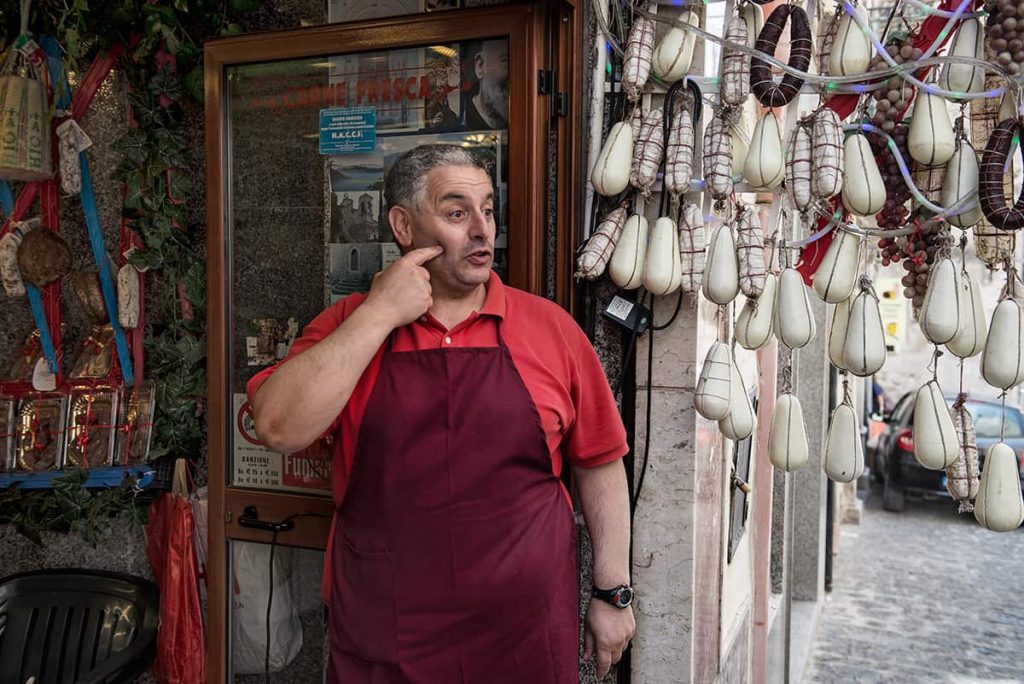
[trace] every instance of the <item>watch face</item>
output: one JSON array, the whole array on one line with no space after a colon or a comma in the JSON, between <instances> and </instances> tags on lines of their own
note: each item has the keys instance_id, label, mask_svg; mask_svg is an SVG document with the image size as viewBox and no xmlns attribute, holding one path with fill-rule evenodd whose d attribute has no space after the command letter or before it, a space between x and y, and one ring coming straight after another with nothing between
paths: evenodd
<instances>
[{"instance_id":1,"label":"watch face","mask_svg":"<svg viewBox=\"0 0 1024 684\"><path fill-rule=\"evenodd\" d=\"M624 587L617 592L615 597L616 603L619 607L624 608L630 605L633 597L633 589L626 587Z\"/></svg>"}]
</instances>

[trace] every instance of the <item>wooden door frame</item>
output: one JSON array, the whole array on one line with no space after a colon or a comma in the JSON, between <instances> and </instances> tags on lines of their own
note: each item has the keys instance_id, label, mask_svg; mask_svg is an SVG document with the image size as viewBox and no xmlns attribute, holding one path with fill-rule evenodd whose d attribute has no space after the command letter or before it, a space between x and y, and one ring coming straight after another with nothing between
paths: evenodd
<instances>
[{"instance_id":1,"label":"wooden door frame","mask_svg":"<svg viewBox=\"0 0 1024 684\"><path fill-rule=\"evenodd\" d=\"M550 96L538 95L538 71L547 68L549 46L546 39L550 17L541 1L529 2L238 36L211 41L205 45L205 111L206 137L208 312L209 522L209 561L208 680L216 684L227 681L229 636L228 541L235 538L269 543L272 534L237 526L242 501L256 504L263 519L275 520L299 511L327 514L334 512L330 498L234 488L229 489L231 461L228 454L232 402L229 303L231 271L227 219L230 173L227 163L226 70L230 66L453 42L508 35L510 52L509 185L530 198L527 202L509 203L509 284L540 295L545 289L547 162L548 132L552 126ZM571 84L569 114L557 120L559 138L557 235L555 252L556 300L565 308L572 310L572 249L579 233L575 225L579 198L576 167L578 116L579 53L575 48L582 13L574 0L560 4L573 10L554 32L559 38L553 68L562 71L560 90ZM278 534L279 544L322 549L330 526L324 518L311 517L293 531Z\"/></svg>"}]
</instances>

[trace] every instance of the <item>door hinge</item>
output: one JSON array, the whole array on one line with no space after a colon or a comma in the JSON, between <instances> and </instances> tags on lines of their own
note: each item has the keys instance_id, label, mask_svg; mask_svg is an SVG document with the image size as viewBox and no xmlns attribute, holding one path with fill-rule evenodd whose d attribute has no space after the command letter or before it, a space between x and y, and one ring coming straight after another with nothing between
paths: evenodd
<instances>
[{"instance_id":1,"label":"door hinge","mask_svg":"<svg viewBox=\"0 0 1024 684\"><path fill-rule=\"evenodd\" d=\"M537 90L538 94L545 95L551 94L554 88L554 72L551 70L538 70L538 81Z\"/></svg>"},{"instance_id":2,"label":"door hinge","mask_svg":"<svg viewBox=\"0 0 1024 684\"><path fill-rule=\"evenodd\" d=\"M552 99L552 117L567 117L569 110L569 94L565 92L557 92Z\"/></svg>"}]
</instances>

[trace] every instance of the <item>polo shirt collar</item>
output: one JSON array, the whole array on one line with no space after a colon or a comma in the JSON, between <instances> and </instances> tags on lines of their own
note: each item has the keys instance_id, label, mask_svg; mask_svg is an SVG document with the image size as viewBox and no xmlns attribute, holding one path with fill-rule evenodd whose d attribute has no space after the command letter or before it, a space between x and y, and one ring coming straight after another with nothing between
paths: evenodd
<instances>
[{"instance_id":1,"label":"polo shirt collar","mask_svg":"<svg viewBox=\"0 0 1024 684\"><path fill-rule=\"evenodd\" d=\"M484 303L477 313L480 315L490 315L503 320L506 312L506 300L505 287L497 273L492 270L489 275L489 279L486 285L486 294Z\"/></svg>"}]
</instances>

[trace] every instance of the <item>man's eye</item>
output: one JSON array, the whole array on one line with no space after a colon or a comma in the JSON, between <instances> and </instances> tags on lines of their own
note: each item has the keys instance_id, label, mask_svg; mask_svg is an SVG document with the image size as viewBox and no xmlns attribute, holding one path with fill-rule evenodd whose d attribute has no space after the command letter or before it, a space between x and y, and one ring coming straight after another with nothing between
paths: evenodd
<instances>
[{"instance_id":1,"label":"man's eye","mask_svg":"<svg viewBox=\"0 0 1024 684\"><path fill-rule=\"evenodd\" d=\"M493 218L494 214L494 212L493 208L485 208L482 213L489 218Z\"/></svg>"},{"instance_id":2,"label":"man's eye","mask_svg":"<svg viewBox=\"0 0 1024 684\"><path fill-rule=\"evenodd\" d=\"M449 218L454 220L458 220L464 218L465 214L464 210L454 210L448 214Z\"/></svg>"}]
</instances>

